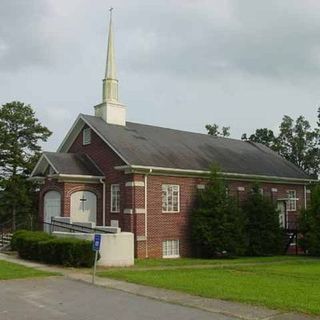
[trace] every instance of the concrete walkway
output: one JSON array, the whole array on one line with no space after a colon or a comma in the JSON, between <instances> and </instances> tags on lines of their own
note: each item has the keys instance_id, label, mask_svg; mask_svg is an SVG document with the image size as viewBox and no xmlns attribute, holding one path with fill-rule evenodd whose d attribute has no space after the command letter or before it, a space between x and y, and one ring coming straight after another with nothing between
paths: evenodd
<instances>
[{"instance_id":1,"label":"concrete walkway","mask_svg":"<svg viewBox=\"0 0 320 320\"><path fill-rule=\"evenodd\" d=\"M210 312L217 315L222 315L234 318L251 320L255 319L260 320L306 320L315 319L320 320L320 317L312 317L302 314L292 313L269 309L235 302L231 302L217 299L210 299L170 290L157 288L141 285L105 278L96 277L95 285L120 290L125 292L158 300L166 302L195 308ZM92 283L92 277L87 269L64 268L55 266L50 266L23 260L11 255L0 254L0 259L20 264L41 270L55 272L59 272L67 278L88 283Z\"/></svg>"}]
</instances>

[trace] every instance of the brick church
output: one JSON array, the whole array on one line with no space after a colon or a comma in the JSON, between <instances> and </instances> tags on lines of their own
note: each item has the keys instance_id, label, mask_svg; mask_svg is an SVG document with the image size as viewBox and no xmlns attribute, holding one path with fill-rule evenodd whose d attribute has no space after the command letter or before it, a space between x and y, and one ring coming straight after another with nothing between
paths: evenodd
<instances>
[{"instance_id":1,"label":"brick church","mask_svg":"<svg viewBox=\"0 0 320 320\"><path fill-rule=\"evenodd\" d=\"M94 115L79 115L56 152L43 152L30 178L41 180L39 214L41 220L50 222L52 217L69 217L73 223L91 222L99 226L118 226L124 231L133 232L135 237L135 255L140 258L155 257L177 257L190 255L190 215L197 190L205 188L210 167L213 163L218 164L221 169L221 175L228 181L230 192L239 199L243 199L251 188L251 184L258 181L261 185L261 192L273 199L278 204L280 225L288 229L295 228L296 217L299 210L307 205L308 189L311 179L301 170L261 144L129 122L126 118L126 106L118 101L118 82L116 74L112 24L110 18L106 70L103 86L102 102L94 107Z\"/></svg>"}]
</instances>

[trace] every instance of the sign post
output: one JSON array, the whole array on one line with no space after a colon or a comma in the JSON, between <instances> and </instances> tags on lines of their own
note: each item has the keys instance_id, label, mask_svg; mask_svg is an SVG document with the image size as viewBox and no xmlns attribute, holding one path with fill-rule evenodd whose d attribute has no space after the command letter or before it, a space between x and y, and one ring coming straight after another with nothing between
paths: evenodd
<instances>
[{"instance_id":1,"label":"sign post","mask_svg":"<svg viewBox=\"0 0 320 320\"><path fill-rule=\"evenodd\" d=\"M100 249L101 239L101 234L95 234L94 237L93 243L92 250L95 251L95 256L93 269L92 284L95 284L95 282L96 267L98 255Z\"/></svg>"}]
</instances>

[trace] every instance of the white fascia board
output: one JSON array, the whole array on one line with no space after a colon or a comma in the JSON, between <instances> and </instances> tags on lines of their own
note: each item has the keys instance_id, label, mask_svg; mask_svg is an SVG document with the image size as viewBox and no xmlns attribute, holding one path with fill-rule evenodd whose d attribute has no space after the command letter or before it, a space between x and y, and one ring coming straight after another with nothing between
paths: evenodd
<instances>
[{"instance_id":1,"label":"white fascia board","mask_svg":"<svg viewBox=\"0 0 320 320\"><path fill-rule=\"evenodd\" d=\"M129 170L133 171L137 170L146 171L150 172L154 174L159 173L170 173L189 176L189 175L200 176L208 176L210 173L210 171L202 170L182 169L161 167L150 166L134 165L127 165L125 166L116 166L115 169L118 170ZM295 183L299 184L303 184L315 182L319 181L315 179L305 179L297 178L283 177L260 175L253 175L247 174L235 173L219 172L221 176L229 178L233 180L244 180L246 179L253 180L274 181L284 183L289 183L293 184Z\"/></svg>"},{"instance_id":2,"label":"white fascia board","mask_svg":"<svg viewBox=\"0 0 320 320\"><path fill-rule=\"evenodd\" d=\"M80 113L77 118L74 122L72 126L65 137L60 145L57 150L57 152L66 152L66 150L70 148L71 145L75 139L77 137L78 133L76 134L75 130L77 126L79 121L82 120L83 122L82 116ZM80 130L76 130L80 132L82 128L81 126ZM72 137L72 140L70 144L70 141L69 141ZM68 144L66 147L67 142L68 143ZM83 124L84 126L84 123Z\"/></svg>"},{"instance_id":3,"label":"white fascia board","mask_svg":"<svg viewBox=\"0 0 320 320\"><path fill-rule=\"evenodd\" d=\"M42 154L39 159L32 172L30 175L30 177L33 177L34 175L40 167L45 160L48 164L49 165L53 168L56 173L60 173L58 171L48 158L45 154L46 153L42 153Z\"/></svg>"},{"instance_id":4,"label":"white fascia board","mask_svg":"<svg viewBox=\"0 0 320 320\"><path fill-rule=\"evenodd\" d=\"M44 158L44 154L42 154L36 164L33 170L30 175L30 178L33 177L36 171L40 165L40 164Z\"/></svg>"},{"instance_id":5,"label":"white fascia board","mask_svg":"<svg viewBox=\"0 0 320 320\"><path fill-rule=\"evenodd\" d=\"M59 173L59 172L49 159L44 153L43 155L44 157L49 164L54 170L58 175Z\"/></svg>"},{"instance_id":6,"label":"white fascia board","mask_svg":"<svg viewBox=\"0 0 320 320\"><path fill-rule=\"evenodd\" d=\"M66 178L72 178L76 179L81 178L79 179L84 179L93 180L91 179L98 180L106 178L103 176L99 176L83 175L67 174L59 174L55 175L51 175L51 177Z\"/></svg>"}]
</instances>

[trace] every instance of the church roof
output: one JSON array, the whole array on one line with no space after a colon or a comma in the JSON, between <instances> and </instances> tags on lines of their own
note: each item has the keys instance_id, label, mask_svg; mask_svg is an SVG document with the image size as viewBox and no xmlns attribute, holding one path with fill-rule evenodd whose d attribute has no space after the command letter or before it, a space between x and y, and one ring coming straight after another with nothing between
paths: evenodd
<instances>
[{"instance_id":1,"label":"church roof","mask_svg":"<svg viewBox=\"0 0 320 320\"><path fill-rule=\"evenodd\" d=\"M218 165L221 171L228 173L264 176L310 180L311 178L296 166L284 159L275 152L262 144L227 138L216 137L205 134L195 133L136 123L126 122L126 126L108 124L99 117L80 114L81 119L95 131L122 158L127 165L136 166L157 167L175 169L196 170L207 171L213 163Z\"/></svg>"},{"instance_id":2,"label":"church roof","mask_svg":"<svg viewBox=\"0 0 320 320\"><path fill-rule=\"evenodd\" d=\"M79 175L94 176L103 176L102 172L99 169L96 165L88 156L84 154L65 153L47 152L43 152L44 155L57 174Z\"/></svg>"}]
</instances>

